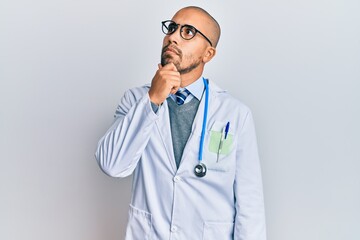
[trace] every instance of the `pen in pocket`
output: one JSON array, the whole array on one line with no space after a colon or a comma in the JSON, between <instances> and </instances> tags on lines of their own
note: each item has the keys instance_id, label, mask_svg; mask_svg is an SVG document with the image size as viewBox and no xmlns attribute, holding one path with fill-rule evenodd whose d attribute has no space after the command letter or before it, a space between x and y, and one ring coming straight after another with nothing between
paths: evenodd
<instances>
[{"instance_id":1,"label":"pen in pocket","mask_svg":"<svg viewBox=\"0 0 360 240\"><path fill-rule=\"evenodd\" d=\"M217 161L218 163L220 153L221 153L223 146L224 141L227 137L229 131L230 123L231 122L227 122L226 126L223 129L221 133L221 135L218 151L217 157Z\"/></svg>"}]
</instances>

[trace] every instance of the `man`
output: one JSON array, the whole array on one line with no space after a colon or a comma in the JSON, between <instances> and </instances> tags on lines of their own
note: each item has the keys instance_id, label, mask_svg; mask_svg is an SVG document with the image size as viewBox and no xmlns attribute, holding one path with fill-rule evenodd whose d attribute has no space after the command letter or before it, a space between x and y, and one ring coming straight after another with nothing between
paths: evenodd
<instances>
[{"instance_id":1,"label":"man","mask_svg":"<svg viewBox=\"0 0 360 240\"><path fill-rule=\"evenodd\" d=\"M125 177L133 173L132 195L126 236L128 240L158 239L205 240L266 240L261 174L252 116L248 108L215 85L215 83L202 77L204 66L215 56L216 48L220 35L220 28L216 20L203 9L196 7L187 7L178 11L171 20L162 22L162 27L165 34L161 56L161 61L149 87L145 86L127 91L121 101L116 111L115 122L100 141L96 154L97 161L104 172L113 177Z\"/></svg>"}]
</instances>

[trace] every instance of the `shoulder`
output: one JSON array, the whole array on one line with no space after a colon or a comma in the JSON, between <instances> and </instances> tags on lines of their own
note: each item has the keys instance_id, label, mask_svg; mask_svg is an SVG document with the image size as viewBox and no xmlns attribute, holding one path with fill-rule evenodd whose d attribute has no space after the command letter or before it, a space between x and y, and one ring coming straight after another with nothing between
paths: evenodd
<instances>
[{"instance_id":1,"label":"shoulder","mask_svg":"<svg viewBox=\"0 0 360 240\"><path fill-rule=\"evenodd\" d=\"M146 94L147 94L150 88L150 84L146 84L144 85L139 87L135 87L127 90L124 94L123 98L125 98L130 101L136 101L140 99Z\"/></svg>"},{"instance_id":2,"label":"shoulder","mask_svg":"<svg viewBox=\"0 0 360 240\"><path fill-rule=\"evenodd\" d=\"M218 85L211 81L209 84L210 88L210 91L216 101L221 107L226 106L227 109L237 110L243 112L250 112L250 109L245 103L231 95L228 91L221 88Z\"/></svg>"},{"instance_id":3,"label":"shoulder","mask_svg":"<svg viewBox=\"0 0 360 240\"><path fill-rule=\"evenodd\" d=\"M143 98L148 93L150 86L150 84L145 84L145 85L138 87L136 87L126 90L123 96L120 101L116 110L115 115L116 116L120 114L124 114L128 112L132 107L133 106Z\"/></svg>"}]
</instances>

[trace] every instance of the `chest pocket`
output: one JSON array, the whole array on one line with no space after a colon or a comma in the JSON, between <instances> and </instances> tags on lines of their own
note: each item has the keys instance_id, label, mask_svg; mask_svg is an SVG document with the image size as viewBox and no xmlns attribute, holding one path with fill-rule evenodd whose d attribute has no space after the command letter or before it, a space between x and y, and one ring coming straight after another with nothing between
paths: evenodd
<instances>
[{"instance_id":1,"label":"chest pocket","mask_svg":"<svg viewBox=\"0 0 360 240\"><path fill-rule=\"evenodd\" d=\"M232 163L235 158L234 143L234 135L230 125L229 133L225 139L225 132L226 122L215 121L211 127L210 131L208 132L208 136L206 144L207 148L206 155L204 159L206 163L206 165L209 170L213 170L227 172L231 167Z\"/></svg>"}]
</instances>

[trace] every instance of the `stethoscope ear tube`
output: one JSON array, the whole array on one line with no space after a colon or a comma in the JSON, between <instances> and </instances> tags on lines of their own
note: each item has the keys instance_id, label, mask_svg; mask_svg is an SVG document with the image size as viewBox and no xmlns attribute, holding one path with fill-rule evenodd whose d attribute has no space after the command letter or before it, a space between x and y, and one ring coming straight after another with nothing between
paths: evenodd
<instances>
[{"instance_id":1,"label":"stethoscope ear tube","mask_svg":"<svg viewBox=\"0 0 360 240\"><path fill-rule=\"evenodd\" d=\"M195 170L195 175L199 177L202 177L206 175L206 168L205 164L202 163L203 151L203 147L206 130L207 119L208 111L209 91L208 84L208 80L204 78L203 79L203 80L205 88L205 101L204 112L202 128L200 143L198 161L199 159L199 164L195 166L194 172Z\"/></svg>"}]
</instances>

